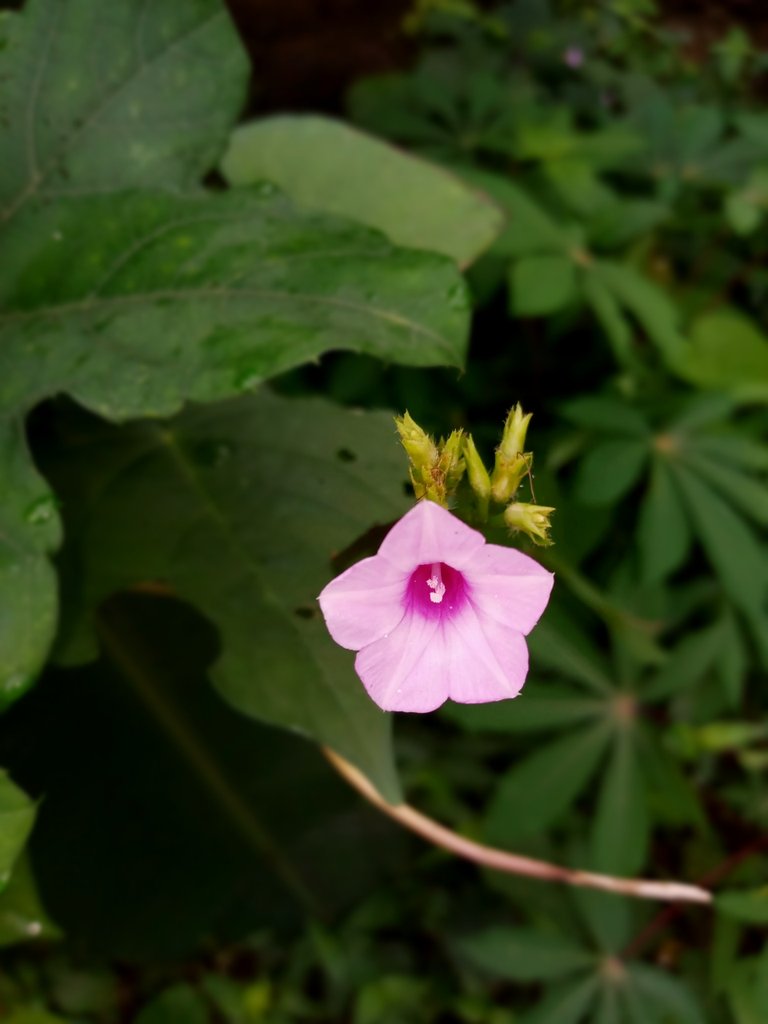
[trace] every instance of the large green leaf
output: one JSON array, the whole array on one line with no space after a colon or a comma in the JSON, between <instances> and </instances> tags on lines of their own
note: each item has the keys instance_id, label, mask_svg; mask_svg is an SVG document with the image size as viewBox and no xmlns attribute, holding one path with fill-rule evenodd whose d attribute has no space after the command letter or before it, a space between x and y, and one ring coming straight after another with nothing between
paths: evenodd
<instances>
[{"instance_id":1,"label":"large green leaf","mask_svg":"<svg viewBox=\"0 0 768 1024\"><path fill-rule=\"evenodd\" d=\"M227 12L220 0L155 0L151 3L116 0L104 5L86 0L29 0L21 14L11 19L1 61L3 88L0 92L0 122L5 136L0 171L0 222L17 214L29 200L90 192L116 191L128 185L194 186L214 162L245 97L249 65Z\"/></svg>"},{"instance_id":2,"label":"large green leaf","mask_svg":"<svg viewBox=\"0 0 768 1024\"><path fill-rule=\"evenodd\" d=\"M296 202L313 209L346 216L379 229L397 244L442 253L467 266L492 242L503 226L502 212L480 193L472 190L446 170L401 151L383 141L333 119L312 115L279 115L236 128L222 162L222 171L232 186L251 185L265 179L274 182Z\"/></svg>"},{"instance_id":3,"label":"large green leaf","mask_svg":"<svg viewBox=\"0 0 768 1024\"><path fill-rule=\"evenodd\" d=\"M0 755L29 793L42 796L29 851L42 900L74 944L97 954L152 962L242 937L261 927L295 925L307 910L327 918L361 899L399 859L403 835L374 811L365 807L311 746L286 733L256 723L230 709L212 689L206 674L218 648L215 631L188 607L166 597L126 594L108 601L96 621L102 653L98 661L78 669L48 670L37 688L0 718ZM4 896L11 895L21 863L15 869L8 891L0 897L0 926L4 926ZM45 935L44 922L35 916L37 932Z\"/></svg>"},{"instance_id":4,"label":"large green leaf","mask_svg":"<svg viewBox=\"0 0 768 1024\"><path fill-rule=\"evenodd\" d=\"M0 244L4 256L0 273L0 486L14 498L4 505L0 523L0 700L6 702L27 689L46 656L57 618L54 579L44 557L59 543L56 505L27 458L22 416L41 399L65 391L108 418L169 413L191 398L210 399L249 389L262 379L336 348L348 348L415 365L461 362L467 319L464 283L448 259L398 249L374 233L339 220L301 215L271 187L229 195L202 191L196 183L216 160L244 96L248 66L221 0L164 0L154 3L31 0L22 13L7 16L8 39L0 54L0 125L5 131L0 174Z\"/></svg>"},{"instance_id":5,"label":"large green leaf","mask_svg":"<svg viewBox=\"0 0 768 1024\"><path fill-rule=\"evenodd\" d=\"M344 411L318 400L285 400L265 393L191 410L170 421L98 428L89 442L74 442L50 468L65 501L73 545L70 555L86 612L115 589L157 579L205 613L220 630L222 653L211 674L215 684L230 703L247 714L311 736L355 762L390 799L399 797L389 742L389 718L369 700L353 671L353 655L337 647L327 634L314 599L334 572L330 560L373 525L388 523L408 508L403 489L404 469L388 415Z\"/></svg>"},{"instance_id":6,"label":"large green leaf","mask_svg":"<svg viewBox=\"0 0 768 1024\"><path fill-rule=\"evenodd\" d=\"M174 412L185 398L210 399L250 388L265 378L336 348L353 348L380 357L420 365L461 362L466 311L461 280L447 259L395 248L379 234L332 218L302 216L270 186L263 190L184 196L145 191L67 199L40 206L6 230L0 288L1 373L0 410L25 409L47 395L66 390L84 404L110 418Z\"/></svg>"}]
</instances>

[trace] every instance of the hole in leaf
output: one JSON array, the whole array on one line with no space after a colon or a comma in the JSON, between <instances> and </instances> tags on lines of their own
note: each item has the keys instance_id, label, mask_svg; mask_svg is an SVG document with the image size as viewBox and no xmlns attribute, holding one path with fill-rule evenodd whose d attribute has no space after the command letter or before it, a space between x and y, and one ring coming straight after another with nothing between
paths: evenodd
<instances>
[{"instance_id":1,"label":"hole in leaf","mask_svg":"<svg viewBox=\"0 0 768 1024\"><path fill-rule=\"evenodd\" d=\"M356 461L357 457L354 452L347 448L341 448L337 451L336 455L339 460L347 463Z\"/></svg>"},{"instance_id":2,"label":"hole in leaf","mask_svg":"<svg viewBox=\"0 0 768 1024\"><path fill-rule=\"evenodd\" d=\"M294 609L294 614L298 617L304 619L312 619L318 614L318 610L316 608L308 606L302 606Z\"/></svg>"}]
</instances>

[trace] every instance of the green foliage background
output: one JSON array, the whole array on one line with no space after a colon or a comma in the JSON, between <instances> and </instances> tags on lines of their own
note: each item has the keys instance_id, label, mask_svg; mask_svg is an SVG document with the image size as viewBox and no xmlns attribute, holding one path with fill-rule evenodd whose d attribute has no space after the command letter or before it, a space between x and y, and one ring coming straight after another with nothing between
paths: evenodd
<instances>
[{"instance_id":1,"label":"green foliage background","mask_svg":"<svg viewBox=\"0 0 768 1024\"><path fill-rule=\"evenodd\" d=\"M221 0L31 1L0 16L0 689L5 712L0 722L0 1013L15 1024L56 1022L477 1022L481 1024L761 1024L768 1016L765 674L768 663L767 443L768 119L761 102L768 59L736 25L696 64L648 0L603 5L518 1L483 12L466 2L416 4L405 26L417 39L413 67L353 83L346 118L282 113L241 123L251 66ZM426 719L385 716L367 700L346 653L327 638L314 598L333 573L370 550L411 501L391 416L406 409L437 434L466 426L489 459L507 408L519 399L533 415L537 500L557 507L554 548L535 553L558 574L554 602L531 638L531 676L520 699L496 706L448 706ZM357 765L392 803L407 798L463 834L554 861L618 874L700 880L716 889L715 908L672 909L482 872L408 839L349 793L316 748L328 745Z\"/></svg>"}]
</instances>

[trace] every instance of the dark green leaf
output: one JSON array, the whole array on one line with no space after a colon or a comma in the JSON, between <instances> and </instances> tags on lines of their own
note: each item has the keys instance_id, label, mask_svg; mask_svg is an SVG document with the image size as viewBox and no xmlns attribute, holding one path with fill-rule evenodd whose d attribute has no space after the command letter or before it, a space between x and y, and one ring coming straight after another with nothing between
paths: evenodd
<instances>
[{"instance_id":1,"label":"dark green leaf","mask_svg":"<svg viewBox=\"0 0 768 1024\"><path fill-rule=\"evenodd\" d=\"M604 701L584 696L581 692L556 686L546 681L537 681L529 678L521 695L516 699L495 704L475 705L446 704L440 714L469 732L499 732L511 734L558 729L564 726L575 726L589 719L604 715L605 705Z\"/></svg>"},{"instance_id":2,"label":"dark green leaf","mask_svg":"<svg viewBox=\"0 0 768 1024\"><path fill-rule=\"evenodd\" d=\"M768 590L768 558L763 547L747 525L720 497L688 470L674 463L675 478L680 487L691 519L697 534L725 589L735 604L753 615L761 615Z\"/></svg>"},{"instance_id":3,"label":"dark green leaf","mask_svg":"<svg viewBox=\"0 0 768 1024\"><path fill-rule=\"evenodd\" d=\"M86 668L49 671L35 689L0 719L0 754L31 793L43 795L29 849L42 900L75 945L98 956L156 963L239 939L259 928L294 926L307 913L331 916L360 900L395 865L401 836L382 816L366 808L308 743L237 715L212 689L205 670L219 654L216 632L188 607L166 597L130 594L110 600L97 618L103 657Z\"/></svg>"},{"instance_id":4,"label":"dark green leaf","mask_svg":"<svg viewBox=\"0 0 768 1024\"><path fill-rule=\"evenodd\" d=\"M222 655L211 673L216 686L234 706L247 714L303 733L349 757L389 798L398 799L389 739L390 719L369 700L353 670L353 655L336 646L327 634L315 598L334 571L330 560L374 524L390 522L408 507L402 489L403 467L388 415L345 411L318 400L285 400L263 393L222 404L193 409L168 422L97 430L91 445L76 444L69 452L73 471L86 466L90 491L74 489L63 460L53 468L72 517L71 535L82 558L77 570L87 611L116 588L158 579L207 615L221 632ZM153 508L152 519L144 522L142 509Z\"/></svg>"},{"instance_id":5,"label":"dark green leaf","mask_svg":"<svg viewBox=\"0 0 768 1024\"><path fill-rule=\"evenodd\" d=\"M722 892L717 895L715 902L715 906L718 912L750 924L768 924L768 885L757 889L749 890L737 890Z\"/></svg>"},{"instance_id":6,"label":"dark green leaf","mask_svg":"<svg viewBox=\"0 0 768 1024\"><path fill-rule=\"evenodd\" d=\"M725 637L722 623L718 623L704 630L689 633L671 653L668 659L655 677L643 690L643 699L650 701L663 700L685 691L700 682L708 671L713 667L722 650Z\"/></svg>"},{"instance_id":7,"label":"dark green leaf","mask_svg":"<svg viewBox=\"0 0 768 1024\"><path fill-rule=\"evenodd\" d=\"M634 358L632 329L622 310L620 303L609 287L599 276L591 272L583 274L582 283L582 290L586 301L591 308L604 332L617 362L623 365L630 365Z\"/></svg>"},{"instance_id":8,"label":"dark green leaf","mask_svg":"<svg viewBox=\"0 0 768 1024\"><path fill-rule=\"evenodd\" d=\"M510 259L537 254L567 254L574 244L573 232L565 229L519 187L507 178L470 167L462 167L458 173L468 182L487 193L505 212L508 218L508 227L496 242L495 249Z\"/></svg>"},{"instance_id":9,"label":"dark green leaf","mask_svg":"<svg viewBox=\"0 0 768 1024\"><path fill-rule=\"evenodd\" d=\"M0 410L24 409L48 394L66 390L91 409L111 418L174 412L187 397L207 400L251 388L264 379L334 348L348 348L415 365L461 362L466 315L461 280L445 258L395 248L378 234L332 218L302 216L269 186L269 190L183 197L147 192L64 200L39 207L7 233L0 293L3 338ZM40 249L39 240L54 237L58 244Z\"/></svg>"},{"instance_id":10,"label":"dark green leaf","mask_svg":"<svg viewBox=\"0 0 768 1024\"><path fill-rule=\"evenodd\" d=\"M683 364L683 372L688 379L702 387L724 390L741 398L765 398L768 394L768 338L746 317L736 311L716 310L702 315L694 322L691 334L691 347Z\"/></svg>"},{"instance_id":11,"label":"dark green leaf","mask_svg":"<svg viewBox=\"0 0 768 1024\"><path fill-rule=\"evenodd\" d=\"M626 727L616 734L612 752L603 775L592 832L592 859L596 870L613 874L630 876L639 872L646 861L649 837L649 825L645 791L645 782L641 770L638 739L631 727Z\"/></svg>"},{"instance_id":12,"label":"dark green leaf","mask_svg":"<svg viewBox=\"0 0 768 1024\"><path fill-rule=\"evenodd\" d=\"M185 398L209 399L252 388L261 380L333 348L348 347L386 358L417 364L460 361L465 313L446 298L464 291L455 269L441 257L395 249L380 236L336 220L301 217L281 197L245 193L187 198L145 193L54 202L16 224L6 245L0 289L7 310L0 314L0 409L24 411L45 395L65 391L108 418L173 412ZM3 485L18 495L4 510L0 591L18 595L0 630L0 691L16 697L38 671L52 633L55 601L52 575L42 555L58 541L58 522L50 496L27 461L21 431L14 416L0 451L9 478ZM53 236L61 239L42 253L28 241ZM434 286L445 301L435 302Z\"/></svg>"},{"instance_id":13,"label":"dark green leaf","mask_svg":"<svg viewBox=\"0 0 768 1024\"><path fill-rule=\"evenodd\" d=\"M493 975L519 982L554 979L576 972L589 970L594 962L594 954L561 935L528 929L497 926L463 936L452 943L460 955L474 966Z\"/></svg>"},{"instance_id":14,"label":"dark green leaf","mask_svg":"<svg viewBox=\"0 0 768 1024\"><path fill-rule=\"evenodd\" d=\"M579 499L585 504L598 506L616 502L632 488L642 473L649 454L648 444L643 440L605 440L590 445L585 456L580 463L575 485Z\"/></svg>"},{"instance_id":15,"label":"dark green leaf","mask_svg":"<svg viewBox=\"0 0 768 1024\"><path fill-rule=\"evenodd\" d=\"M515 261L510 269L510 300L512 312L517 316L526 317L551 315L570 304L576 295L576 269L572 260L566 256L554 255L531 255Z\"/></svg>"},{"instance_id":16,"label":"dark green leaf","mask_svg":"<svg viewBox=\"0 0 768 1024\"><path fill-rule=\"evenodd\" d=\"M555 741L546 744L517 764L503 776L490 803L486 821L486 831L493 841L508 844L514 843L519 837L534 834L550 826L576 799L585 788L603 758L610 735L610 729L606 721L589 727L582 727Z\"/></svg>"},{"instance_id":17,"label":"dark green leaf","mask_svg":"<svg viewBox=\"0 0 768 1024\"><path fill-rule=\"evenodd\" d=\"M746 436L731 434L698 434L686 439L686 450L710 459L720 465L726 465L755 471L768 470L768 445ZM728 415L729 410L723 414Z\"/></svg>"},{"instance_id":18,"label":"dark green leaf","mask_svg":"<svg viewBox=\"0 0 768 1024\"><path fill-rule=\"evenodd\" d=\"M36 472L30 459L21 417L14 417L4 422L0 417L0 479L5 498L0 506L0 709L19 697L32 683L47 653L56 625L56 591L55 574L45 555L59 545L61 533L55 500L46 481Z\"/></svg>"},{"instance_id":19,"label":"dark green leaf","mask_svg":"<svg viewBox=\"0 0 768 1024\"><path fill-rule=\"evenodd\" d=\"M763 479L756 479L732 468L728 465L684 450L680 455L680 461L694 472L710 486L719 491L743 514L762 526L768 526L768 483Z\"/></svg>"},{"instance_id":20,"label":"dark green leaf","mask_svg":"<svg viewBox=\"0 0 768 1024\"><path fill-rule=\"evenodd\" d=\"M503 226L502 212L478 192L470 189L450 173L336 120L313 115L282 115L240 126L234 131L221 168L228 181L235 186L252 185L264 179L273 181L300 205L348 217L381 230L397 244L441 253L466 266L489 246Z\"/></svg>"},{"instance_id":21,"label":"dark green leaf","mask_svg":"<svg viewBox=\"0 0 768 1024\"><path fill-rule=\"evenodd\" d=\"M607 669L594 650L588 647L583 639L558 622L550 615L537 625L529 640L532 661L577 681L596 693L604 696L612 691L613 685Z\"/></svg>"},{"instance_id":22,"label":"dark green leaf","mask_svg":"<svg viewBox=\"0 0 768 1024\"><path fill-rule=\"evenodd\" d=\"M651 470L648 488L640 509L637 535L640 551L643 579L650 584L660 582L682 565L690 549L692 537L687 515L666 459L655 455L651 462Z\"/></svg>"},{"instance_id":23,"label":"dark green leaf","mask_svg":"<svg viewBox=\"0 0 768 1024\"><path fill-rule=\"evenodd\" d=\"M631 984L648 1002L656 1010L662 1021L667 1019L678 1024L704 1024L704 1018L688 988L677 978L657 968L635 963L628 966Z\"/></svg>"},{"instance_id":24,"label":"dark green leaf","mask_svg":"<svg viewBox=\"0 0 768 1024\"><path fill-rule=\"evenodd\" d=\"M589 275L594 277L622 307L631 313L657 348L668 363L674 363L685 349L685 344L679 328L679 312L663 290L630 266L606 261L598 261L589 268Z\"/></svg>"},{"instance_id":25,"label":"dark green leaf","mask_svg":"<svg viewBox=\"0 0 768 1024\"><path fill-rule=\"evenodd\" d=\"M561 986L551 992L529 1013L522 1018L522 1024L580 1024L591 1021L591 1012L599 993L599 977L595 973L586 978Z\"/></svg>"},{"instance_id":26,"label":"dark green leaf","mask_svg":"<svg viewBox=\"0 0 768 1024\"><path fill-rule=\"evenodd\" d=\"M208 1024L209 1018L208 1010L202 998L189 984L181 983L167 989L147 1004L135 1018L135 1024Z\"/></svg>"},{"instance_id":27,"label":"dark green leaf","mask_svg":"<svg viewBox=\"0 0 768 1024\"><path fill-rule=\"evenodd\" d=\"M633 406L609 395L585 395L565 402L559 408L566 419L580 426L609 434L650 440L650 428L645 418Z\"/></svg>"},{"instance_id":28,"label":"dark green leaf","mask_svg":"<svg viewBox=\"0 0 768 1024\"><path fill-rule=\"evenodd\" d=\"M144 7L130 0L111 0L108 5L79 0L56 3L45 0L29 0L21 14L10 21L10 37L0 55L0 124L5 134L0 172L0 222L13 216L30 200L74 193L116 191L130 185L193 187L213 164L244 99L249 64L224 5L218 0L158 0Z\"/></svg>"},{"instance_id":29,"label":"dark green leaf","mask_svg":"<svg viewBox=\"0 0 768 1024\"><path fill-rule=\"evenodd\" d=\"M22 12L3 21L8 36L0 53L0 122L9 134L0 173L3 262L0 279L0 481L4 492L19 495L0 513L0 695L5 703L27 689L45 659L55 623L55 581L44 557L58 542L58 521L50 496L27 460L20 418L44 397L66 391L103 415L116 418L173 411L189 398L209 399L251 388L264 377L314 358L329 348L346 347L424 365L434 345L452 362L464 343L441 334L467 322L463 281L448 261L414 252L401 254L378 236L344 222L303 216L274 194L223 195L192 190L215 160L244 97L248 66L221 0L160 0L143 8L128 0L98 6L87 0L30 0ZM170 191L125 191L151 187Z\"/></svg>"}]
</instances>

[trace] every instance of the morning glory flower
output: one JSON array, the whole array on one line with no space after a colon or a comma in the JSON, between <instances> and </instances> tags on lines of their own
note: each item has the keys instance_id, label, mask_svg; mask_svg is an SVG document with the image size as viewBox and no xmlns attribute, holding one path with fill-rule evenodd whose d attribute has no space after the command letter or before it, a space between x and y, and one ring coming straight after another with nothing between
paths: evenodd
<instances>
[{"instance_id":1,"label":"morning glory flower","mask_svg":"<svg viewBox=\"0 0 768 1024\"><path fill-rule=\"evenodd\" d=\"M329 583L318 598L331 637L343 647L356 651L355 669L371 698L385 711L431 712L449 699L462 703L482 703L515 697L523 686L528 668L526 637L544 611L553 585L553 575L531 558L517 550L487 543L484 536L432 501L422 500L393 526L375 556L361 560Z\"/></svg>"}]
</instances>

